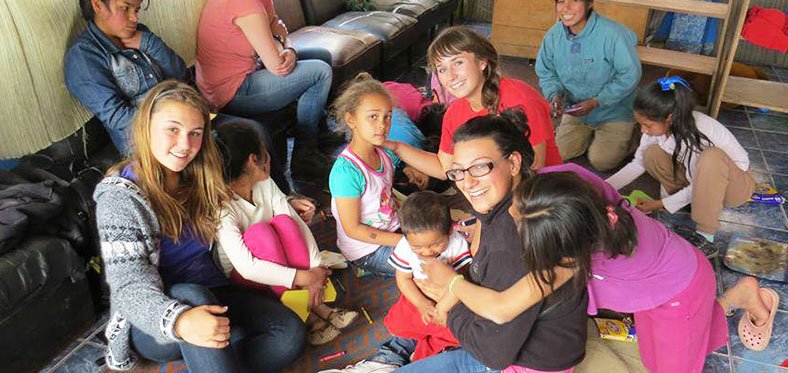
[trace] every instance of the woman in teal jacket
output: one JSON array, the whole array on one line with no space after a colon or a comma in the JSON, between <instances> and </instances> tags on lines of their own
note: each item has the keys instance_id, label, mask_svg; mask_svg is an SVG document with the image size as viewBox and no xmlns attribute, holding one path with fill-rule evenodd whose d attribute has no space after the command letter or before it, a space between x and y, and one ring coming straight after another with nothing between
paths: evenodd
<instances>
[{"instance_id":1,"label":"woman in teal jacket","mask_svg":"<svg viewBox=\"0 0 788 373\"><path fill-rule=\"evenodd\" d=\"M536 71L543 94L551 103L554 118L563 115L557 131L556 142L562 159L569 159L579 156L588 151L588 159L595 169L605 171L618 166L634 149L635 142L633 138L637 133L632 110L636 87L641 77L641 64L635 48L637 40L635 34L623 26L593 11L593 0L556 0L556 11L560 21L549 29L544 38L537 56Z\"/></svg>"}]
</instances>

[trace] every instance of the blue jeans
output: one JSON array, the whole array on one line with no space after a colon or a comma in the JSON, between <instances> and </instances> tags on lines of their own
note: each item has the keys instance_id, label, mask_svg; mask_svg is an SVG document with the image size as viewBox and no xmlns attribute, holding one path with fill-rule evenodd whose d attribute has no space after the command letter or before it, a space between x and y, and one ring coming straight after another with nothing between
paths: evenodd
<instances>
[{"instance_id":1,"label":"blue jeans","mask_svg":"<svg viewBox=\"0 0 788 373\"><path fill-rule=\"evenodd\" d=\"M410 357L416 349L416 340L394 336L383 343L379 348L376 354L367 360L372 361L400 366L404 366L410 362Z\"/></svg>"},{"instance_id":2,"label":"blue jeans","mask_svg":"<svg viewBox=\"0 0 788 373\"><path fill-rule=\"evenodd\" d=\"M352 262L352 263L373 275L383 277L394 277L396 270L387 262L394 249L394 246L381 246L373 252Z\"/></svg>"},{"instance_id":3,"label":"blue jeans","mask_svg":"<svg viewBox=\"0 0 788 373\"><path fill-rule=\"evenodd\" d=\"M270 176L283 193L289 194L291 190L290 186L285 177L284 170L284 164L273 150L273 143L270 134L264 125L257 121L245 118L242 118L226 114L220 113L211 121L213 129L219 129L224 123L235 122L246 122L256 130L260 136L264 146L268 153L270 158Z\"/></svg>"},{"instance_id":4,"label":"blue jeans","mask_svg":"<svg viewBox=\"0 0 788 373\"><path fill-rule=\"evenodd\" d=\"M168 293L170 297L193 306L217 304L228 306L227 316L230 318L231 334L230 346L221 349L205 348L182 341L160 344L152 337L133 327L131 334L133 346L144 358L160 362L166 362L183 358L190 372L237 372L241 371L264 372L274 372L279 371L299 357L303 350L305 339L305 327L298 316L276 300L262 296L256 291L230 286L209 289L197 284L176 284L171 287Z\"/></svg>"},{"instance_id":5,"label":"blue jeans","mask_svg":"<svg viewBox=\"0 0 788 373\"><path fill-rule=\"evenodd\" d=\"M279 110L298 99L297 113L296 142L302 145L306 143L317 141L318 125L323 115L332 81L332 67L323 60L311 60L299 60L291 73L284 77L277 76L265 69L258 70L248 75L237 91L234 97L222 110L228 113L246 117L252 117L267 112Z\"/></svg>"},{"instance_id":6,"label":"blue jeans","mask_svg":"<svg viewBox=\"0 0 788 373\"><path fill-rule=\"evenodd\" d=\"M401 367L395 372L439 372L452 373L450 372L465 373L500 372L497 370L488 368L463 349L459 349L438 354Z\"/></svg>"}]
</instances>

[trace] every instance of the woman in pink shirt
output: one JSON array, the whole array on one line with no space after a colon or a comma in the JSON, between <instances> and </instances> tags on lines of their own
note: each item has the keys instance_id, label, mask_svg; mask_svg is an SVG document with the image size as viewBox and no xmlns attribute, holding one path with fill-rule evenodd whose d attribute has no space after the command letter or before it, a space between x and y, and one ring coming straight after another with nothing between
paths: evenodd
<instances>
[{"instance_id":1,"label":"woman in pink shirt","mask_svg":"<svg viewBox=\"0 0 788 373\"><path fill-rule=\"evenodd\" d=\"M598 308L634 313L640 351L643 364L653 372L701 372L707 354L722 346L729 339L725 314L735 308L744 308L746 312L739 325L739 333L745 345L754 349L764 349L768 344L779 297L773 290L759 287L757 280L751 277L744 278L715 302L716 281L712 267L702 252L655 220L633 207L620 203L621 197L610 185L587 172L555 172L565 166L545 167L538 175L523 182L516 188L510 212L517 222L527 267L548 268L535 276L525 277L516 284L501 293L479 287L461 279L453 280L455 273L432 262L423 266L431 281L437 286L451 282L449 292L478 314L498 323L503 323L514 317L573 276L574 286L587 286L589 293L589 314L596 314Z\"/></svg>"},{"instance_id":2,"label":"woman in pink shirt","mask_svg":"<svg viewBox=\"0 0 788 373\"><path fill-rule=\"evenodd\" d=\"M208 0L203 9L197 30L196 82L202 93L216 110L243 117L258 117L264 113L278 110L297 100L297 126L295 147L291 164L291 170L294 176L327 176L330 163L327 157L319 152L317 145L318 125L323 115L332 80L332 68L325 60L330 61L330 56L323 56L319 59L299 59L287 38L287 30L283 22L277 17L271 0Z\"/></svg>"}]
</instances>

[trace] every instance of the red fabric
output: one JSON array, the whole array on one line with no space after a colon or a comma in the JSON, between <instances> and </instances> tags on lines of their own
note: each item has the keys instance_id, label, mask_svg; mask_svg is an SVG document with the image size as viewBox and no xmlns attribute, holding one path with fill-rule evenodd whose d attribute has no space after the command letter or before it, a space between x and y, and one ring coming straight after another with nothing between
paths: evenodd
<instances>
[{"instance_id":1,"label":"red fabric","mask_svg":"<svg viewBox=\"0 0 788 373\"><path fill-rule=\"evenodd\" d=\"M546 143L546 159L545 166L550 166L563 164L555 142L555 133L550 112L549 104L536 89L524 82L514 79L502 78L500 86L501 99L500 110L517 107L521 108L526 115L531 134L529 140L532 145ZM471 119L489 114L485 108L475 113L467 99L462 98L455 101L449 106L443 119L442 132L440 143L440 151L449 154L453 154L453 147L452 136L457 129Z\"/></svg>"},{"instance_id":2,"label":"red fabric","mask_svg":"<svg viewBox=\"0 0 788 373\"><path fill-rule=\"evenodd\" d=\"M432 105L432 101L424 98L419 90L411 84L388 81L383 83L384 86L394 100L394 106L395 106L404 110L413 122L417 121L424 106Z\"/></svg>"},{"instance_id":3,"label":"red fabric","mask_svg":"<svg viewBox=\"0 0 788 373\"><path fill-rule=\"evenodd\" d=\"M402 295L398 300L389 310L383 321L390 333L397 336L417 340L416 348L411 361L415 361L435 355L448 347L460 346L459 342L447 327L432 323L426 325L422 322L420 313L417 307L415 306Z\"/></svg>"},{"instance_id":4,"label":"red fabric","mask_svg":"<svg viewBox=\"0 0 788 373\"><path fill-rule=\"evenodd\" d=\"M774 9L767 9L756 6L748 11L746 20L741 33L742 38L753 44L766 48L780 51L782 54L788 52L788 16L780 10Z\"/></svg>"}]
</instances>

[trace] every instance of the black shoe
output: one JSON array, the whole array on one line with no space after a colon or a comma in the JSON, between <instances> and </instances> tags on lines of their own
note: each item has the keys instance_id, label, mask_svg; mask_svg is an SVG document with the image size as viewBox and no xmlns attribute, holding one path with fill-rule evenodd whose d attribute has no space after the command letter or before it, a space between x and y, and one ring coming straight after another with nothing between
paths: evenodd
<instances>
[{"instance_id":1,"label":"black shoe","mask_svg":"<svg viewBox=\"0 0 788 373\"><path fill-rule=\"evenodd\" d=\"M294 178L307 180L327 178L331 167L331 159L319 151L314 143L310 146L300 146L294 147L292 155L290 167L291 175Z\"/></svg>"},{"instance_id":2,"label":"black shoe","mask_svg":"<svg viewBox=\"0 0 788 373\"><path fill-rule=\"evenodd\" d=\"M677 234L702 251L708 259L716 257L719 253L719 249L715 243L709 241L695 230L691 228L682 226L674 226L670 228Z\"/></svg>"}]
</instances>

